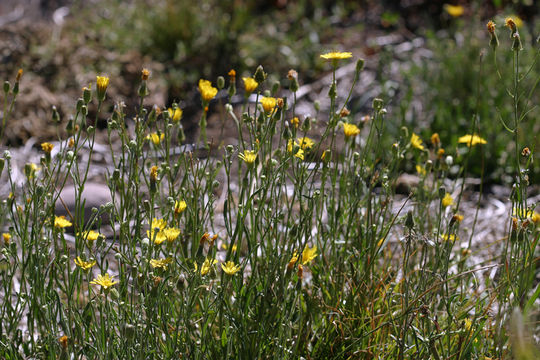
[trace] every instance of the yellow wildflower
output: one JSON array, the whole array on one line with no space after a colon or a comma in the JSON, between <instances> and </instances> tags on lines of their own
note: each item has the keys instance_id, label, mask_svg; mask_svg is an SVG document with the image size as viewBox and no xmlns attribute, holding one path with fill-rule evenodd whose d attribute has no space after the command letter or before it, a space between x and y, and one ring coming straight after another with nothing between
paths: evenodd
<instances>
[{"instance_id":1,"label":"yellow wildflower","mask_svg":"<svg viewBox=\"0 0 540 360\"><path fill-rule=\"evenodd\" d=\"M338 60L350 58L352 57L352 53L350 52L328 52L330 53L321 54L320 57L327 60Z\"/></svg>"},{"instance_id":2,"label":"yellow wildflower","mask_svg":"<svg viewBox=\"0 0 540 360\"><path fill-rule=\"evenodd\" d=\"M203 276L208 274L212 268L213 265L217 263L217 260L215 259L210 260L210 259L206 258L201 267L200 274ZM198 267L196 262L195 264L195 272L199 271L198 270Z\"/></svg>"},{"instance_id":3,"label":"yellow wildflower","mask_svg":"<svg viewBox=\"0 0 540 360\"><path fill-rule=\"evenodd\" d=\"M458 221L456 222L461 222L464 218L464 216L460 214L457 214L453 215L452 219L454 222Z\"/></svg>"},{"instance_id":4,"label":"yellow wildflower","mask_svg":"<svg viewBox=\"0 0 540 360\"><path fill-rule=\"evenodd\" d=\"M299 258L298 254L299 253L295 250L288 264L287 263L287 268L290 270L295 265Z\"/></svg>"},{"instance_id":5,"label":"yellow wildflower","mask_svg":"<svg viewBox=\"0 0 540 360\"><path fill-rule=\"evenodd\" d=\"M459 17L463 15L464 11L464 10L463 6L458 5L444 4L444 9L450 16L455 17Z\"/></svg>"},{"instance_id":6,"label":"yellow wildflower","mask_svg":"<svg viewBox=\"0 0 540 360\"><path fill-rule=\"evenodd\" d=\"M101 235L100 233L93 230L88 230L90 231L85 231L81 233L78 233L78 236L91 242L97 240Z\"/></svg>"},{"instance_id":7,"label":"yellow wildflower","mask_svg":"<svg viewBox=\"0 0 540 360\"><path fill-rule=\"evenodd\" d=\"M54 225L55 228L59 228L61 229L72 226L72 223L66 219L65 220L65 216L55 216Z\"/></svg>"},{"instance_id":8,"label":"yellow wildflower","mask_svg":"<svg viewBox=\"0 0 540 360\"><path fill-rule=\"evenodd\" d=\"M255 151L251 150L244 150L244 153L239 154L239 158L241 159L248 164L253 164L255 161L257 157L257 153Z\"/></svg>"},{"instance_id":9,"label":"yellow wildflower","mask_svg":"<svg viewBox=\"0 0 540 360\"><path fill-rule=\"evenodd\" d=\"M204 102L208 102L214 98L217 95L218 89L212 86L211 82L207 80L201 79L199 81L199 91Z\"/></svg>"},{"instance_id":10,"label":"yellow wildflower","mask_svg":"<svg viewBox=\"0 0 540 360\"><path fill-rule=\"evenodd\" d=\"M431 136L431 142L433 145L438 147L440 144L440 138L438 133L433 133Z\"/></svg>"},{"instance_id":11,"label":"yellow wildflower","mask_svg":"<svg viewBox=\"0 0 540 360\"><path fill-rule=\"evenodd\" d=\"M96 263L96 261L83 261L79 255L74 261L75 264L83 270L86 271L92 268Z\"/></svg>"},{"instance_id":12,"label":"yellow wildflower","mask_svg":"<svg viewBox=\"0 0 540 360\"><path fill-rule=\"evenodd\" d=\"M9 245L11 238L12 237L10 233L3 233L2 236L4 243L6 246Z\"/></svg>"},{"instance_id":13,"label":"yellow wildflower","mask_svg":"<svg viewBox=\"0 0 540 360\"><path fill-rule=\"evenodd\" d=\"M175 215L178 215L183 212L187 207L187 203L183 200L179 200L181 201L176 200L174 209Z\"/></svg>"},{"instance_id":14,"label":"yellow wildflower","mask_svg":"<svg viewBox=\"0 0 540 360\"><path fill-rule=\"evenodd\" d=\"M317 247L316 245L311 248L308 247L310 246L306 246L306 247L302 253L302 264L305 265L312 261L312 260L316 258L317 254Z\"/></svg>"},{"instance_id":15,"label":"yellow wildflower","mask_svg":"<svg viewBox=\"0 0 540 360\"><path fill-rule=\"evenodd\" d=\"M95 279L90 282L91 284L100 285L103 289L108 290L108 288L118 283L118 282L113 280L113 276L112 278L107 272L105 275L98 275Z\"/></svg>"},{"instance_id":16,"label":"yellow wildflower","mask_svg":"<svg viewBox=\"0 0 540 360\"><path fill-rule=\"evenodd\" d=\"M441 234L441 238L445 241L456 242L454 241L459 240L459 237L454 234Z\"/></svg>"},{"instance_id":17,"label":"yellow wildflower","mask_svg":"<svg viewBox=\"0 0 540 360\"><path fill-rule=\"evenodd\" d=\"M495 28L496 24L494 22L490 20L489 22L488 20L487 26L486 24L487 29L490 34L494 34L495 30Z\"/></svg>"},{"instance_id":18,"label":"yellow wildflower","mask_svg":"<svg viewBox=\"0 0 540 360\"><path fill-rule=\"evenodd\" d=\"M416 166L416 170L419 175L424 176L426 175L426 170L424 166L417 164Z\"/></svg>"},{"instance_id":19,"label":"yellow wildflower","mask_svg":"<svg viewBox=\"0 0 540 360\"><path fill-rule=\"evenodd\" d=\"M424 150L424 145L423 147L422 141L420 137L414 133L412 133L411 137L410 142L413 147L418 149L420 150Z\"/></svg>"},{"instance_id":20,"label":"yellow wildflower","mask_svg":"<svg viewBox=\"0 0 540 360\"><path fill-rule=\"evenodd\" d=\"M273 97L262 97L260 101L263 107L264 111L268 114L272 112L276 106L277 104L277 99Z\"/></svg>"},{"instance_id":21,"label":"yellow wildflower","mask_svg":"<svg viewBox=\"0 0 540 360\"><path fill-rule=\"evenodd\" d=\"M146 81L147 81L150 75L150 71L148 69L144 68L143 68L141 72L141 80Z\"/></svg>"},{"instance_id":22,"label":"yellow wildflower","mask_svg":"<svg viewBox=\"0 0 540 360\"><path fill-rule=\"evenodd\" d=\"M472 326L472 320L468 318L466 319L465 320L465 328L468 333L471 330Z\"/></svg>"},{"instance_id":23,"label":"yellow wildflower","mask_svg":"<svg viewBox=\"0 0 540 360\"><path fill-rule=\"evenodd\" d=\"M298 128L299 124L299 118L297 117L293 117L290 121L291 124L296 128Z\"/></svg>"},{"instance_id":24,"label":"yellow wildflower","mask_svg":"<svg viewBox=\"0 0 540 360\"><path fill-rule=\"evenodd\" d=\"M168 242L170 243L177 239L181 231L179 229L172 227L174 228L167 228L163 230L162 231L163 234Z\"/></svg>"},{"instance_id":25,"label":"yellow wildflower","mask_svg":"<svg viewBox=\"0 0 540 360\"><path fill-rule=\"evenodd\" d=\"M173 261L172 257L167 257L169 258L161 259L151 259L150 261L150 265L154 268L162 268L165 270L167 269L168 265L169 264Z\"/></svg>"},{"instance_id":26,"label":"yellow wildflower","mask_svg":"<svg viewBox=\"0 0 540 360\"><path fill-rule=\"evenodd\" d=\"M64 350L67 349L68 343L68 337L65 335L64 335L58 339L58 340L60 344Z\"/></svg>"},{"instance_id":27,"label":"yellow wildflower","mask_svg":"<svg viewBox=\"0 0 540 360\"><path fill-rule=\"evenodd\" d=\"M298 147L299 145L302 150L308 150L312 149L313 145L314 145L314 141L308 137L300 137L302 138L298 138Z\"/></svg>"},{"instance_id":28,"label":"yellow wildflower","mask_svg":"<svg viewBox=\"0 0 540 360\"><path fill-rule=\"evenodd\" d=\"M442 200L442 205L443 207L447 207L452 205L454 204L452 196L448 193L445 193L445 195Z\"/></svg>"},{"instance_id":29,"label":"yellow wildflower","mask_svg":"<svg viewBox=\"0 0 540 360\"><path fill-rule=\"evenodd\" d=\"M153 144L157 146L158 145L162 142L164 138L164 134L162 132L159 136L157 133L151 133L146 137L147 139L152 141Z\"/></svg>"},{"instance_id":30,"label":"yellow wildflower","mask_svg":"<svg viewBox=\"0 0 540 360\"><path fill-rule=\"evenodd\" d=\"M160 219L154 218L151 223L151 228L154 229L158 228L161 230L163 230L167 225L167 221L164 219Z\"/></svg>"},{"instance_id":31,"label":"yellow wildflower","mask_svg":"<svg viewBox=\"0 0 540 360\"><path fill-rule=\"evenodd\" d=\"M244 86L247 94L248 93L249 94L256 90L256 89L258 86L259 85L257 81L251 77L243 77Z\"/></svg>"},{"instance_id":32,"label":"yellow wildflower","mask_svg":"<svg viewBox=\"0 0 540 360\"><path fill-rule=\"evenodd\" d=\"M531 221L535 224L539 224L540 222L540 213L536 212L533 212L532 216L531 214Z\"/></svg>"},{"instance_id":33,"label":"yellow wildflower","mask_svg":"<svg viewBox=\"0 0 540 360\"><path fill-rule=\"evenodd\" d=\"M183 110L178 107L173 110L172 108L168 108L168 112L170 117L174 123L175 123L179 122L183 114Z\"/></svg>"},{"instance_id":34,"label":"yellow wildflower","mask_svg":"<svg viewBox=\"0 0 540 360\"><path fill-rule=\"evenodd\" d=\"M97 82L96 80L97 86L97 92L99 102L104 100L106 91L109 84L109 78L104 76L97 76Z\"/></svg>"},{"instance_id":35,"label":"yellow wildflower","mask_svg":"<svg viewBox=\"0 0 540 360\"><path fill-rule=\"evenodd\" d=\"M344 134L347 138L356 136L356 135L360 134L360 130L355 124L343 123L343 128Z\"/></svg>"},{"instance_id":36,"label":"yellow wildflower","mask_svg":"<svg viewBox=\"0 0 540 360\"><path fill-rule=\"evenodd\" d=\"M44 152L50 154L52 150L54 147L54 145L50 143L46 142L45 142L41 144L41 147Z\"/></svg>"},{"instance_id":37,"label":"yellow wildflower","mask_svg":"<svg viewBox=\"0 0 540 360\"><path fill-rule=\"evenodd\" d=\"M242 268L238 265L235 265L234 262L230 261L228 261L224 264L221 264L221 266L224 272L228 275L234 275Z\"/></svg>"},{"instance_id":38,"label":"yellow wildflower","mask_svg":"<svg viewBox=\"0 0 540 360\"><path fill-rule=\"evenodd\" d=\"M487 142L486 140L482 138L477 135L464 135L458 139L458 143L464 143L469 147L474 146L478 144L486 144Z\"/></svg>"}]
</instances>

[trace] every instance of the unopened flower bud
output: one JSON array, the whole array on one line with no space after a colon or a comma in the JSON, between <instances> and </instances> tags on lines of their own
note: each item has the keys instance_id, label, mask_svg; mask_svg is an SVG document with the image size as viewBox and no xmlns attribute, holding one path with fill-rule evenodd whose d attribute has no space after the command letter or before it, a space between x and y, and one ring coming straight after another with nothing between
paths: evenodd
<instances>
[{"instance_id":1,"label":"unopened flower bud","mask_svg":"<svg viewBox=\"0 0 540 360\"><path fill-rule=\"evenodd\" d=\"M225 80L223 76L219 76L217 79L217 86L219 90L223 89L225 85Z\"/></svg>"},{"instance_id":2,"label":"unopened flower bud","mask_svg":"<svg viewBox=\"0 0 540 360\"><path fill-rule=\"evenodd\" d=\"M266 80L267 75L264 71L263 67L260 65L259 65L256 70L255 75L254 73L254 78L257 83L260 84Z\"/></svg>"}]
</instances>

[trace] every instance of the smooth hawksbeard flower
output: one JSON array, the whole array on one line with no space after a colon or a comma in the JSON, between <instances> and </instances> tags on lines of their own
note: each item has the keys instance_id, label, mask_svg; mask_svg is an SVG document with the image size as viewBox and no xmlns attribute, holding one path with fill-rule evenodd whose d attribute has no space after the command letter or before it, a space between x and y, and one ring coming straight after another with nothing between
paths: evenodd
<instances>
[{"instance_id":1,"label":"smooth hawksbeard flower","mask_svg":"<svg viewBox=\"0 0 540 360\"><path fill-rule=\"evenodd\" d=\"M159 136L157 133L152 133L147 136L147 139L151 140L154 145L156 146L160 144L163 140L164 139L164 135L162 132Z\"/></svg>"},{"instance_id":2,"label":"smooth hawksbeard flower","mask_svg":"<svg viewBox=\"0 0 540 360\"><path fill-rule=\"evenodd\" d=\"M459 240L459 237L454 234L441 234L441 238L445 241L456 242L454 241Z\"/></svg>"},{"instance_id":3,"label":"smooth hawksbeard flower","mask_svg":"<svg viewBox=\"0 0 540 360\"><path fill-rule=\"evenodd\" d=\"M75 264L83 270L86 271L92 268L96 263L96 261L85 261L81 259L82 258L78 256L74 261Z\"/></svg>"},{"instance_id":4,"label":"smooth hawksbeard flower","mask_svg":"<svg viewBox=\"0 0 540 360\"><path fill-rule=\"evenodd\" d=\"M184 211L187 207L187 203L183 200L176 200L174 209L175 215L178 215Z\"/></svg>"},{"instance_id":5,"label":"smooth hawksbeard flower","mask_svg":"<svg viewBox=\"0 0 540 360\"><path fill-rule=\"evenodd\" d=\"M492 34L495 32L495 28L496 24L494 22L490 20L487 24L486 27L489 33Z\"/></svg>"},{"instance_id":6,"label":"smooth hawksbeard flower","mask_svg":"<svg viewBox=\"0 0 540 360\"><path fill-rule=\"evenodd\" d=\"M95 279L90 282L92 284L99 285L105 290L107 290L112 286L118 283L118 281L114 281L113 277L112 277L107 273L104 275L98 275Z\"/></svg>"},{"instance_id":7,"label":"smooth hawksbeard flower","mask_svg":"<svg viewBox=\"0 0 540 360\"><path fill-rule=\"evenodd\" d=\"M474 146L478 144L486 144L487 142L486 140L477 135L465 135L461 137L458 140L459 143L464 143L469 147Z\"/></svg>"},{"instance_id":8,"label":"smooth hawksbeard flower","mask_svg":"<svg viewBox=\"0 0 540 360\"><path fill-rule=\"evenodd\" d=\"M54 145L47 142L45 142L41 144L41 147L44 152L50 154L54 147Z\"/></svg>"},{"instance_id":9,"label":"smooth hawksbeard flower","mask_svg":"<svg viewBox=\"0 0 540 360\"><path fill-rule=\"evenodd\" d=\"M277 99L273 97L262 97L260 100L261 103L266 114L267 113L268 114L272 112L276 106L277 104Z\"/></svg>"},{"instance_id":10,"label":"smooth hawksbeard flower","mask_svg":"<svg viewBox=\"0 0 540 360\"><path fill-rule=\"evenodd\" d=\"M77 234L78 236L91 242L92 242L98 239L101 235L100 233L93 230L88 230L90 231L86 231Z\"/></svg>"},{"instance_id":11,"label":"smooth hawksbeard flower","mask_svg":"<svg viewBox=\"0 0 540 360\"><path fill-rule=\"evenodd\" d=\"M256 90L259 84L258 83L256 80L250 77L242 77L243 80L246 93L250 94L251 93Z\"/></svg>"},{"instance_id":12,"label":"smooth hawksbeard flower","mask_svg":"<svg viewBox=\"0 0 540 360\"><path fill-rule=\"evenodd\" d=\"M444 9L450 16L455 17L463 16L464 10L463 6L457 5L446 4L444 5Z\"/></svg>"},{"instance_id":13,"label":"smooth hawksbeard flower","mask_svg":"<svg viewBox=\"0 0 540 360\"><path fill-rule=\"evenodd\" d=\"M199 91L204 102L208 102L214 98L217 95L218 89L212 86L210 81L202 79L200 79L199 82Z\"/></svg>"},{"instance_id":14,"label":"smooth hawksbeard flower","mask_svg":"<svg viewBox=\"0 0 540 360\"><path fill-rule=\"evenodd\" d=\"M311 248L308 246L303 250L302 255L302 264L305 265L312 261L312 260L316 258L317 254L317 247L316 245Z\"/></svg>"},{"instance_id":15,"label":"smooth hawksbeard flower","mask_svg":"<svg viewBox=\"0 0 540 360\"><path fill-rule=\"evenodd\" d=\"M414 133L412 133L410 141L411 145L415 148L420 150L424 150L424 145L423 147L422 141L420 137Z\"/></svg>"},{"instance_id":16,"label":"smooth hawksbeard flower","mask_svg":"<svg viewBox=\"0 0 540 360\"><path fill-rule=\"evenodd\" d=\"M241 269L240 265L235 265L234 262L230 261L225 262L227 263L221 264L221 266L223 271L228 275L235 275Z\"/></svg>"},{"instance_id":17,"label":"smooth hawksbeard flower","mask_svg":"<svg viewBox=\"0 0 540 360\"><path fill-rule=\"evenodd\" d=\"M352 53L350 52L328 52L330 53L321 54L320 57L327 60L340 60L350 58L352 57Z\"/></svg>"},{"instance_id":18,"label":"smooth hawksbeard flower","mask_svg":"<svg viewBox=\"0 0 540 360\"><path fill-rule=\"evenodd\" d=\"M290 139L288 142L287 150L289 153L293 153L295 157L300 158L298 159L304 160L304 152L300 147L300 145L296 142L294 140Z\"/></svg>"},{"instance_id":19,"label":"smooth hawksbeard flower","mask_svg":"<svg viewBox=\"0 0 540 360\"><path fill-rule=\"evenodd\" d=\"M302 150L311 150L315 144L313 140L308 137L300 137L302 138L298 138L298 144Z\"/></svg>"},{"instance_id":20,"label":"smooth hawksbeard flower","mask_svg":"<svg viewBox=\"0 0 540 360\"><path fill-rule=\"evenodd\" d=\"M201 266L200 273L203 276L208 274L212 268L217 262L217 260L215 259L208 259L207 257ZM198 270L198 267L196 262L195 265L195 272L199 271Z\"/></svg>"},{"instance_id":21,"label":"smooth hawksbeard flower","mask_svg":"<svg viewBox=\"0 0 540 360\"><path fill-rule=\"evenodd\" d=\"M449 193L445 193L445 195L442 200L442 205L443 207L447 207L453 205L454 203L452 196Z\"/></svg>"},{"instance_id":22,"label":"smooth hawksbeard flower","mask_svg":"<svg viewBox=\"0 0 540 360\"><path fill-rule=\"evenodd\" d=\"M347 138L356 136L356 135L360 134L360 130L355 124L343 123L343 128L344 134Z\"/></svg>"},{"instance_id":23,"label":"smooth hawksbeard flower","mask_svg":"<svg viewBox=\"0 0 540 360\"><path fill-rule=\"evenodd\" d=\"M183 110L177 107L173 110L172 108L168 108L168 112L170 117L174 123L175 123L179 122L183 114Z\"/></svg>"},{"instance_id":24,"label":"smooth hawksbeard flower","mask_svg":"<svg viewBox=\"0 0 540 360\"><path fill-rule=\"evenodd\" d=\"M169 258L161 259L151 259L149 263L154 268L162 268L165 270L167 269L168 265L169 264L173 261L172 257L167 257Z\"/></svg>"},{"instance_id":25,"label":"smooth hawksbeard flower","mask_svg":"<svg viewBox=\"0 0 540 360\"><path fill-rule=\"evenodd\" d=\"M104 76L97 76L97 82L96 80L97 88L97 94L99 102L104 100L106 91L109 84L109 78Z\"/></svg>"},{"instance_id":26,"label":"smooth hawksbeard flower","mask_svg":"<svg viewBox=\"0 0 540 360\"><path fill-rule=\"evenodd\" d=\"M54 225L55 228L63 229L64 228L72 226L72 223L66 219L65 220L65 216L55 216Z\"/></svg>"},{"instance_id":27,"label":"smooth hawksbeard flower","mask_svg":"<svg viewBox=\"0 0 540 360\"><path fill-rule=\"evenodd\" d=\"M2 236L3 241L5 245L9 245L11 238L12 237L10 233L3 233Z\"/></svg>"},{"instance_id":28,"label":"smooth hawksbeard flower","mask_svg":"<svg viewBox=\"0 0 540 360\"><path fill-rule=\"evenodd\" d=\"M172 242L177 239L181 231L179 229L172 227L174 228L167 228L162 230L163 234L168 242Z\"/></svg>"},{"instance_id":29,"label":"smooth hawksbeard flower","mask_svg":"<svg viewBox=\"0 0 540 360\"><path fill-rule=\"evenodd\" d=\"M257 153L255 151L251 150L244 150L244 152L238 155L240 159L241 159L248 164L253 164L255 161L257 157Z\"/></svg>"},{"instance_id":30,"label":"smooth hawksbeard flower","mask_svg":"<svg viewBox=\"0 0 540 360\"><path fill-rule=\"evenodd\" d=\"M416 166L416 170L419 175L424 176L426 175L426 170L424 166L417 164Z\"/></svg>"}]
</instances>

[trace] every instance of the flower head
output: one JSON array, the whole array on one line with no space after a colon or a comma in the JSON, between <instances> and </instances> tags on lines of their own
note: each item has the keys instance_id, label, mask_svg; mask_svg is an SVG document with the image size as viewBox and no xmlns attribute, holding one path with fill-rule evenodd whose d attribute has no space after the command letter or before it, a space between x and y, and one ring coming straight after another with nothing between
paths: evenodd
<instances>
[{"instance_id":1,"label":"flower head","mask_svg":"<svg viewBox=\"0 0 540 360\"><path fill-rule=\"evenodd\" d=\"M426 175L426 171L425 167L419 164L416 165L416 170L419 175L424 176Z\"/></svg>"},{"instance_id":2,"label":"flower head","mask_svg":"<svg viewBox=\"0 0 540 360\"><path fill-rule=\"evenodd\" d=\"M170 117L174 123L175 123L179 122L183 114L183 110L178 107L177 107L173 110L172 108L168 108L168 112Z\"/></svg>"},{"instance_id":3,"label":"flower head","mask_svg":"<svg viewBox=\"0 0 540 360\"><path fill-rule=\"evenodd\" d=\"M72 223L66 219L65 220L65 216L55 216L54 225L55 228L63 229L64 228L72 226Z\"/></svg>"},{"instance_id":4,"label":"flower head","mask_svg":"<svg viewBox=\"0 0 540 360\"><path fill-rule=\"evenodd\" d=\"M410 142L413 147L418 149L420 150L424 150L424 145L423 147L422 141L420 137L414 133L412 133L411 137Z\"/></svg>"},{"instance_id":5,"label":"flower head","mask_svg":"<svg viewBox=\"0 0 540 360\"><path fill-rule=\"evenodd\" d=\"M268 114L272 112L276 106L277 104L277 99L273 97L262 97L260 101L263 107L264 111Z\"/></svg>"},{"instance_id":6,"label":"flower head","mask_svg":"<svg viewBox=\"0 0 540 360\"><path fill-rule=\"evenodd\" d=\"M251 93L256 90L256 89L258 86L259 85L257 81L251 77L242 77L243 80L246 93L250 94Z\"/></svg>"},{"instance_id":7,"label":"flower head","mask_svg":"<svg viewBox=\"0 0 540 360\"><path fill-rule=\"evenodd\" d=\"M298 144L302 150L311 150L315 144L313 140L308 137L302 137L298 138Z\"/></svg>"},{"instance_id":8,"label":"flower head","mask_svg":"<svg viewBox=\"0 0 540 360\"><path fill-rule=\"evenodd\" d=\"M297 262L299 258L298 252L295 250L292 256L287 265L287 267L289 270L293 268L293 267Z\"/></svg>"},{"instance_id":9,"label":"flower head","mask_svg":"<svg viewBox=\"0 0 540 360\"><path fill-rule=\"evenodd\" d=\"M160 219L154 218L151 223L151 228L154 229L158 228L161 230L163 230L167 225L167 221L164 219Z\"/></svg>"},{"instance_id":10,"label":"flower head","mask_svg":"<svg viewBox=\"0 0 540 360\"><path fill-rule=\"evenodd\" d=\"M217 261L216 259L208 259L207 257L201 266L200 273L203 276L209 273L213 266L214 265L218 262ZM195 264L195 271L196 273L198 271L198 267L196 262Z\"/></svg>"},{"instance_id":11,"label":"flower head","mask_svg":"<svg viewBox=\"0 0 540 360\"><path fill-rule=\"evenodd\" d=\"M463 16L464 10L463 6L457 5L446 4L444 5L444 9L450 16L455 17Z\"/></svg>"},{"instance_id":12,"label":"flower head","mask_svg":"<svg viewBox=\"0 0 540 360\"><path fill-rule=\"evenodd\" d=\"M459 240L459 237L457 235L453 234L441 234L441 238L445 241L456 242L454 241Z\"/></svg>"},{"instance_id":13,"label":"flower head","mask_svg":"<svg viewBox=\"0 0 540 360\"><path fill-rule=\"evenodd\" d=\"M176 228L172 227L174 228L167 228L162 230L162 232L166 239L169 243L173 242L179 235L181 231L179 230L181 229Z\"/></svg>"},{"instance_id":14,"label":"flower head","mask_svg":"<svg viewBox=\"0 0 540 360\"><path fill-rule=\"evenodd\" d=\"M321 54L320 57L327 60L340 60L350 58L352 57L352 53L350 52L328 52L330 53Z\"/></svg>"},{"instance_id":15,"label":"flower head","mask_svg":"<svg viewBox=\"0 0 540 360\"><path fill-rule=\"evenodd\" d=\"M312 261L312 260L316 258L317 254L317 247L316 245L311 248L308 246L306 246L302 253L302 264L305 265Z\"/></svg>"},{"instance_id":16,"label":"flower head","mask_svg":"<svg viewBox=\"0 0 540 360\"><path fill-rule=\"evenodd\" d=\"M93 230L88 230L90 231L86 231L77 234L78 236L91 242L92 242L98 239L101 235L100 233Z\"/></svg>"},{"instance_id":17,"label":"flower head","mask_svg":"<svg viewBox=\"0 0 540 360\"><path fill-rule=\"evenodd\" d=\"M241 159L248 164L253 164L255 161L257 157L257 153L255 151L251 150L244 150L244 152L238 155L240 159Z\"/></svg>"},{"instance_id":18,"label":"flower head","mask_svg":"<svg viewBox=\"0 0 540 360\"><path fill-rule=\"evenodd\" d=\"M144 68L143 68L141 72L141 80L146 81L147 81L150 75L150 71L148 69Z\"/></svg>"},{"instance_id":19,"label":"flower head","mask_svg":"<svg viewBox=\"0 0 540 360\"><path fill-rule=\"evenodd\" d=\"M162 132L159 136L157 133L151 133L146 137L147 139L152 141L152 143L156 146L160 144L163 140L165 135Z\"/></svg>"},{"instance_id":20,"label":"flower head","mask_svg":"<svg viewBox=\"0 0 540 360\"><path fill-rule=\"evenodd\" d=\"M2 233L2 238L4 242L4 243L6 246L9 245L11 238L12 237L10 233Z\"/></svg>"},{"instance_id":21,"label":"flower head","mask_svg":"<svg viewBox=\"0 0 540 360\"><path fill-rule=\"evenodd\" d=\"M199 81L199 91L204 102L208 102L214 98L217 95L218 89L212 86L211 82L207 80L201 79Z\"/></svg>"},{"instance_id":22,"label":"flower head","mask_svg":"<svg viewBox=\"0 0 540 360\"><path fill-rule=\"evenodd\" d=\"M445 194L442 200L441 199L443 208L444 207L447 207L452 205L454 204L453 199L453 198L449 193L445 193Z\"/></svg>"},{"instance_id":23,"label":"flower head","mask_svg":"<svg viewBox=\"0 0 540 360\"><path fill-rule=\"evenodd\" d=\"M104 76L97 76L97 82L96 80L97 86L97 92L98 100L102 102L105 98L106 91L109 84L109 78Z\"/></svg>"},{"instance_id":24,"label":"flower head","mask_svg":"<svg viewBox=\"0 0 540 360\"><path fill-rule=\"evenodd\" d=\"M187 207L187 203L183 200L176 200L175 203L174 211L175 215L178 215L184 211Z\"/></svg>"},{"instance_id":25,"label":"flower head","mask_svg":"<svg viewBox=\"0 0 540 360\"><path fill-rule=\"evenodd\" d=\"M221 264L221 266L223 271L228 275L235 275L241 269L240 265L235 265L234 262L230 261L225 262L227 263Z\"/></svg>"},{"instance_id":26,"label":"flower head","mask_svg":"<svg viewBox=\"0 0 540 360\"><path fill-rule=\"evenodd\" d=\"M86 271L92 268L96 263L96 261L83 261L79 255L74 261L75 264L83 270Z\"/></svg>"},{"instance_id":27,"label":"flower head","mask_svg":"<svg viewBox=\"0 0 540 360\"><path fill-rule=\"evenodd\" d=\"M46 142L45 142L41 144L41 147L44 152L48 154L50 154L54 147L54 145L50 143Z\"/></svg>"},{"instance_id":28,"label":"flower head","mask_svg":"<svg viewBox=\"0 0 540 360\"><path fill-rule=\"evenodd\" d=\"M118 281L114 281L113 277L112 277L107 273L104 275L98 275L95 279L90 282L92 284L99 285L105 290L107 290L112 286L118 283Z\"/></svg>"},{"instance_id":29,"label":"flower head","mask_svg":"<svg viewBox=\"0 0 540 360\"><path fill-rule=\"evenodd\" d=\"M168 266L172 261L173 260L172 257L167 257L169 258L161 259L151 259L149 263L154 268L161 268L165 270L166 270Z\"/></svg>"},{"instance_id":30,"label":"flower head","mask_svg":"<svg viewBox=\"0 0 540 360\"><path fill-rule=\"evenodd\" d=\"M355 124L343 123L343 128L344 134L346 138L357 136L359 133L360 135L360 130Z\"/></svg>"},{"instance_id":31,"label":"flower head","mask_svg":"<svg viewBox=\"0 0 540 360\"><path fill-rule=\"evenodd\" d=\"M291 124L296 128L298 128L299 124L299 118L297 117L293 117L290 121Z\"/></svg>"},{"instance_id":32,"label":"flower head","mask_svg":"<svg viewBox=\"0 0 540 360\"><path fill-rule=\"evenodd\" d=\"M465 135L461 137L458 140L459 143L464 143L469 147L474 146L478 144L486 144L487 142L486 140L477 135Z\"/></svg>"},{"instance_id":33,"label":"flower head","mask_svg":"<svg viewBox=\"0 0 540 360\"><path fill-rule=\"evenodd\" d=\"M488 22L486 26L487 29L490 34L494 34L495 30L495 28L496 24L492 21L491 20L489 21Z\"/></svg>"}]
</instances>

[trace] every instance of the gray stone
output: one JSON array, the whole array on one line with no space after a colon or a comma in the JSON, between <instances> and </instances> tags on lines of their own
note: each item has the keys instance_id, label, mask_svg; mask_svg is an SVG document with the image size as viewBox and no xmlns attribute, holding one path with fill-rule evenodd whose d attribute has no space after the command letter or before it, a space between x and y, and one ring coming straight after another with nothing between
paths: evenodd
<instances>
[{"instance_id":1,"label":"gray stone","mask_svg":"<svg viewBox=\"0 0 540 360\"><path fill-rule=\"evenodd\" d=\"M107 203L112 201L110 190L106 185L98 183L87 182L84 187L81 197L81 204L84 204L84 219L85 223L92 219L92 208L99 208ZM55 211L58 216L62 215L71 220L67 210L74 218L76 215L76 210L75 206L76 200L76 193L74 185L66 185L60 193L60 195L55 205ZM108 214L103 214L101 217L101 224L109 224L110 220Z\"/></svg>"}]
</instances>

